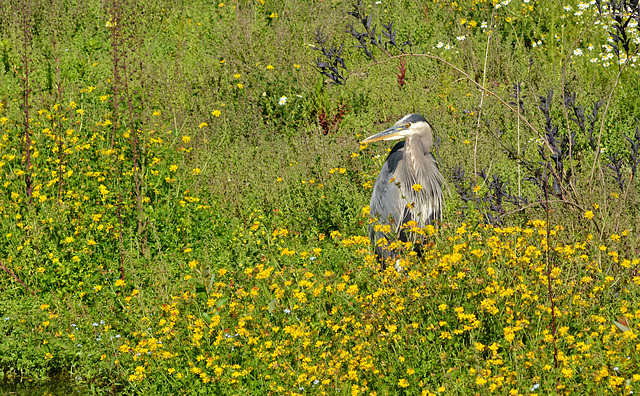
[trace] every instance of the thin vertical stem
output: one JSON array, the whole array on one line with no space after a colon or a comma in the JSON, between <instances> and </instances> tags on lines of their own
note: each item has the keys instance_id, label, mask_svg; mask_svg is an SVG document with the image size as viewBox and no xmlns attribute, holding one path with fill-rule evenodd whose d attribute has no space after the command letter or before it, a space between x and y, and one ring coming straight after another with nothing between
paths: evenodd
<instances>
[{"instance_id":1,"label":"thin vertical stem","mask_svg":"<svg viewBox=\"0 0 640 396\"><path fill-rule=\"evenodd\" d=\"M558 353L556 343L556 326L555 303L552 290L552 262L550 258L551 251L549 238L550 236L550 231L549 214L550 210L549 206L548 187L548 178L544 178L543 185L545 196L546 231L546 240L545 253L547 268L547 279L548 293L551 304L551 324L553 340L554 358L554 368L558 368L558 358L557 360Z\"/></svg>"},{"instance_id":2,"label":"thin vertical stem","mask_svg":"<svg viewBox=\"0 0 640 396\"><path fill-rule=\"evenodd\" d=\"M473 155L474 163L474 175L478 175L477 162L477 155L478 145L480 126L480 122L482 115L483 100L485 94L484 90L486 82L486 74L487 68L488 54L492 30L491 28L487 34L487 41L485 53L485 57L483 69L483 77L481 95L480 103L479 105L475 139L474 146L474 157ZM493 19L493 13L492 15L492 21Z\"/></svg>"},{"instance_id":3,"label":"thin vertical stem","mask_svg":"<svg viewBox=\"0 0 640 396\"><path fill-rule=\"evenodd\" d=\"M520 88L519 83L516 92L516 104L518 113L517 122L517 142L518 164L518 196L522 197L521 182L522 178L521 171L521 161L520 159L522 154L521 151L521 146L520 123Z\"/></svg>"},{"instance_id":4,"label":"thin vertical stem","mask_svg":"<svg viewBox=\"0 0 640 396\"><path fill-rule=\"evenodd\" d=\"M64 157L64 149L62 125L61 122L64 118L63 116L58 116L57 111L62 102L62 82L60 64L60 58L57 49L57 34L55 22L58 16L54 13L57 8L56 7L55 0L51 0L50 8L51 12L52 29L51 40L53 48L56 78L56 90L53 109L53 113L51 115L51 129L54 133L56 137L56 143L58 151L58 196L58 202L61 203L62 191L62 183L63 179L62 174L62 169Z\"/></svg>"},{"instance_id":5,"label":"thin vertical stem","mask_svg":"<svg viewBox=\"0 0 640 396\"><path fill-rule=\"evenodd\" d=\"M30 0L23 0L21 12L22 31L23 35L22 58L24 73L24 77L22 77L23 109L23 115L24 119L23 124L24 130L25 152L25 189L27 197L30 201L33 192L31 176L32 169L31 158L31 137L29 113L29 108L30 88L29 84L30 70L30 64L29 53L31 45L31 4Z\"/></svg>"}]
</instances>

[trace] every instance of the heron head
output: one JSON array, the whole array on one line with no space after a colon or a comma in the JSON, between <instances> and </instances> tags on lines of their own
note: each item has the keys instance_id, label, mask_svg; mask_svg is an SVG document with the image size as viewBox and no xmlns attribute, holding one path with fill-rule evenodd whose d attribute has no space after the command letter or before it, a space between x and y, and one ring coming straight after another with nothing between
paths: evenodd
<instances>
[{"instance_id":1,"label":"heron head","mask_svg":"<svg viewBox=\"0 0 640 396\"><path fill-rule=\"evenodd\" d=\"M424 138L431 140L431 127L427 120L422 116L418 114L410 114L402 118L392 127L364 139L361 143L367 143L384 140L398 140L409 136L418 135Z\"/></svg>"}]
</instances>

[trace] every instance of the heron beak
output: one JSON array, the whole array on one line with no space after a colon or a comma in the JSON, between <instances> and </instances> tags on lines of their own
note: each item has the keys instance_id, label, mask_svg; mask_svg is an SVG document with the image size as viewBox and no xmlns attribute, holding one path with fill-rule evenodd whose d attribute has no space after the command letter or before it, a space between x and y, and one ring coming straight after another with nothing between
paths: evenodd
<instances>
[{"instance_id":1,"label":"heron beak","mask_svg":"<svg viewBox=\"0 0 640 396\"><path fill-rule=\"evenodd\" d=\"M398 140L410 135L410 130L403 125L399 126L395 126L391 128L385 130L369 137L359 143L367 143L379 141L384 140Z\"/></svg>"}]
</instances>

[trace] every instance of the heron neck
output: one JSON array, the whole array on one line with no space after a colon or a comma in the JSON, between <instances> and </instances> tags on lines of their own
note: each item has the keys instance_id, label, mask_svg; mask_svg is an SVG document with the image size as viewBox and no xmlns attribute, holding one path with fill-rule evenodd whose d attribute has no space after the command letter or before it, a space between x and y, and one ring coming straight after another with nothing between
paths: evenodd
<instances>
[{"instance_id":1,"label":"heron neck","mask_svg":"<svg viewBox=\"0 0 640 396\"><path fill-rule=\"evenodd\" d=\"M414 136L409 136L406 140L405 146L408 147L410 151L414 151L416 156L419 152L420 153L426 156L431 153L432 142L432 138L430 136L426 136L412 135Z\"/></svg>"},{"instance_id":2,"label":"heron neck","mask_svg":"<svg viewBox=\"0 0 640 396\"><path fill-rule=\"evenodd\" d=\"M431 153L431 149L433 144L433 139L431 134L421 136L419 137L422 143L423 149L424 154L427 155Z\"/></svg>"},{"instance_id":3,"label":"heron neck","mask_svg":"<svg viewBox=\"0 0 640 396\"><path fill-rule=\"evenodd\" d=\"M425 145L424 139L422 137L413 135L415 136L409 136L405 141L405 146L404 146L406 155L410 162L412 168L415 172L419 172L424 166L423 162L430 153L430 147Z\"/></svg>"}]
</instances>

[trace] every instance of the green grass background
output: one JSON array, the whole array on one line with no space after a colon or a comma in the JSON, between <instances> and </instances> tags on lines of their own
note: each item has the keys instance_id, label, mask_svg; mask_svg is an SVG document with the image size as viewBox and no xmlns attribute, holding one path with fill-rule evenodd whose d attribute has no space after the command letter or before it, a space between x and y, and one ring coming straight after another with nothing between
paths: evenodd
<instances>
[{"instance_id":1,"label":"green grass background","mask_svg":"<svg viewBox=\"0 0 640 396\"><path fill-rule=\"evenodd\" d=\"M496 96L487 94L443 61L417 56L407 57L406 85L398 85L399 60L374 49L375 62L366 58L346 29L350 22L361 31L348 1L255 1L205 2L14 0L0 4L0 239L0 366L6 389L22 381L69 380L84 393L111 394L627 394L638 389L638 317L638 187L627 164L622 169L627 188L618 190L606 155L615 154L628 161L633 150L623 135L634 136L638 117L637 23L629 24L630 49L624 69L612 49L613 18L590 3L526 1L373 1L361 3L376 25L393 21L399 42L412 41L406 53L435 55L457 67ZM390 143L362 146L358 142L412 112L422 113L434 126L436 158L447 181L444 222L424 232L429 242L421 259L407 253L403 273L378 271L367 240L367 203ZM551 115L562 136L577 131L572 160L574 194L563 203L553 196L546 212L538 203L545 197L504 148L510 147L528 161L539 162L538 135L496 98L512 103L513 83L521 83L526 118L537 131L545 131L538 98L554 91ZM452 175L456 166L464 169L478 202L490 195L489 181L473 176L474 168L506 180L508 191L526 196L532 204L523 211L505 202L502 228L486 226L481 214L490 211L487 204L462 201ZM603 155L597 157L562 105L563 93L572 93L588 115L597 101L611 99L598 113L596 133L602 128ZM311 49L318 29L329 38L325 45L343 46L348 77L345 86L329 85L315 67L320 52ZM319 115L341 120L323 130Z\"/></svg>"}]
</instances>

